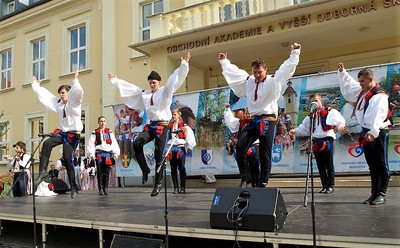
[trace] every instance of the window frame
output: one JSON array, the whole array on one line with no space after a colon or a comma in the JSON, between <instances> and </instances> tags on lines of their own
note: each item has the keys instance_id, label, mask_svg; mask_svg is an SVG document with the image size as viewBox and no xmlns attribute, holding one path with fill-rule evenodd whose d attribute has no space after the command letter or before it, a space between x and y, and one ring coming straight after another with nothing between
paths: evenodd
<instances>
[{"instance_id":1,"label":"window frame","mask_svg":"<svg viewBox=\"0 0 400 248\"><path fill-rule=\"evenodd\" d=\"M43 111L41 112L31 113L25 114L24 119L24 127L28 127L24 129L24 136L26 141L27 150L33 152L36 147L35 144L37 145L40 141L41 137L33 137L33 133L32 122L36 120L41 119L43 124L42 130L40 130L44 133L48 133L47 128L48 118L47 111ZM34 155L34 159L39 159L39 154L37 151ZM37 132L40 133L40 131Z\"/></svg>"},{"instance_id":2,"label":"window frame","mask_svg":"<svg viewBox=\"0 0 400 248\"><path fill-rule=\"evenodd\" d=\"M154 1L146 2L140 5L141 17L140 22L141 32L140 36L142 41L150 40L151 39L151 35L150 31L151 27L150 25L150 21L148 19L148 26L144 27L145 23L144 22L146 17L151 16L159 13L163 13L165 8L164 5L164 0L152 0ZM151 13L148 14L150 15L144 16L144 7L150 5L151 7ZM158 12L155 12L155 7L156 3L160 3L161 1L162 10ZM148 37L149 38L145 39L144 34L144 32L148 32Z\"/></svg>"},{"instance_id":3,"label":"window frame","mask_svg":"<svg viewBox=\"0 0 400 248\"><path fill-rule=\"evenodd\" d=\"M2 125L6 124L6 129L8 126L8 130L6 136L7 136L5 141L2 141L3 136L2 136L0 132L0 163L7 163L7 162L4 158L3 160L3 156L7 155L11 155L11 151L12 143L11 145L12 137L12 126L13 128L12 122L12 118L7 116L6 117L2 116L0 120L0 125ZM5 153L3 153L3 150L5 150Z\"/></svg>"},{"instance_id":4,"label":"window frame","mask_svg":"<svg viewBox=\"0 0 400 248\"><path fill-rule=\"evenodd\" d=\"M10 47L4 47L2 50L0 47L0 91L5 90L9 90L7 89L13 88L13 50L14 50L12 46L8 46ZM11 58L8 59L8 55L6 63L11 65L3 70L3 54L6 53L10 53L11 54ZM6 73L6 84L4 88L3 89L3 84L2 77L3 73Z\"/></svg>"},{"instance_id":5,"label":"window frame","mask_svg":"<svg viewBox=\"0 0 400 248\"><path fill-rule=\"evenodd\" d=\"M85 66L79 69L79 71L88 70L90 67L90 17L85 17L80 19L79 19L63 24L63 49L62 58L64 62L63 65L63 74L68 74L75 73L76 70L73 69L72 66L71 56L72 52L76 52L85 51ZM77 46L82 49L71 48L72 31L83 27L85 27L85 43L84 48ZM78 57L78 66L80 61ZM78 39L78 44L79 46L79 37Z\"/></svg>"}]
</instances>

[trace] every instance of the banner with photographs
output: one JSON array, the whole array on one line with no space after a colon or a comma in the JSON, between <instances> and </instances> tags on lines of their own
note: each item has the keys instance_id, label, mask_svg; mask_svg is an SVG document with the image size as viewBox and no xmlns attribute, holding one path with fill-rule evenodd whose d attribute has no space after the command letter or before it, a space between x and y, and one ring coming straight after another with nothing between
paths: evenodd
<instances>
[{"instance_id":1,"label":"banner with photographs","mask_svg":"<svg viewBox=\"0 0 400 248\"><path fill-rule=\"evenodd\" d=\"M346 135L342 137L337 133L334 161L336 172L345 172L368 171L362 148L357 141L360 132L360 128L353 115L353 105L346 102L340 92L337 71L318 75L311 75L292 78L282 88L282 94L278 102L279 109L275 140L272 152L272 173L306 173L308 137L293 137L288 134L289 130L300 124L309 112L309 96L314 93L318 93L322 95L324 105L341 111L346 120L346 125L351 131L351 135ZM230 133L226 127L223 114L225 105L229 103L231 108L234 112L246 108L246 99L238 99L228 87L191 93L175 95L170 109L178 108L182 114L182 121L191 127L195 134L197 145L191 154L187 154L186 161L187 175L204 175L239 174L235 158L235 134ZM124 105L114 105L115 121L114 128L121 150L121 157L117 162L117 176L142 176L141 171L135 159L132 143L148 121L145 110L131 109ZM389 159L390 171L400 171L400 63L386 65L370 66L375 74L375 79L389 94L390 107L392 114L390 130ZM150 142L145 147L145 156L148 164L152 171L150 175L154 175L155 164L153 151L155 146ZM356 79L360 68L346 70ZM314 159L314 171L318 170ZM169 165L166 172L169 173Z\"/></svg>"}]
</instances>

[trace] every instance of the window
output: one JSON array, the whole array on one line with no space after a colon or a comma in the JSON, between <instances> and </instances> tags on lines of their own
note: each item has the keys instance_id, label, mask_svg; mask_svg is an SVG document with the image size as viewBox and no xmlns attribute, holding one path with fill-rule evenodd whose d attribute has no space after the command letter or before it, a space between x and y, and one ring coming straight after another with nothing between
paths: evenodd
<instances>
[{"instance_id":1,"label":"window","mask_svg":"<svg viewBox=\"0 0 400 248\"><path fill-rule=\"evenodd\" d=\"M11 49L0 52L2 53L1 54L1 86L0 90L11 88L11 84L12 80L11 78L12 60L12 53Z\"/></svg>"},{"instance_id":2,"label":"window","mask_svg":"<svg viewBox=\"0 0 400 248\"><path fill-rule=\"evenodd\" d=\"M150 22L148 18L150 16L158 13L162 13L163 11L163 0L158 0L160 1L156 1L143 5L142 8L142 40L148 40L151 38L150 35Z\"/></svg>"},{"instance_id":3,"label":"window","mask_svg":"<svg viewBox=\"0 0 400 248\"><path fill-rule=\"evenodd\" d=\"M233 19L241 18L241 17L249 15L249 5L248 0L246 0L245 3L245 13L243 10L243 2L241 1L235 2L235 6L234 8L235 14L235 18L233 18L232 11L233 11L232 6L231 4L225 5L223 8L224 14L223 18L222 16L220 16L221 22Z\"/></svg>"},{"instance_id":4,"label":"window","mask_svg":"<svg viewBox=\"0 0 400 248\"><path fill-rule=\"evenodd\" d=\"M14 12L15 10L15 1L13 0L11 1L9 1L6 6L6 14L10 14Z\"/></svg>"},{"instance_id":5,"label":"window","mask_svg":"<svg viewBox=\"0 0 400 248\"><path fill-rule=\"evenodd\" d=\"M29 139L30 143L27 144L27 148L28 146L30 151L34 151L37 147L39 143L40 139L38 136L38 134L43 134L44 132L44 118L42 117L34 117L36 118L32 118L28 119L29 125L29 130L30 134L29 135ZM35 160L36 159L39 159L39 154L37 151L34 155Z\"/></svg>"},{"instance_id":6,"label":"window","mask_svg":"<svg viewBox=\"0 0 400 248\"><path fill-rule=\"evenodd\" d=\"M69 30L70 37L69 58L69 72L75 72L77 69L82 70L87 68L87 50L86 46L87 42L86 31L86 26L81 26L79 27L73 28Z\"/></svg>"},{"instance_id":7,"label":"window","mask_svg":"<svg viewBox=\"0 0 400 248\"><path fill-rule=\"evenodd\" d=\"M10 139L10 126L9 121L6 121L2 119L0 121L0 161L3 161L5 155L10 155L10 146L11 148ZM2 112L0 115L0 119L2 116Z\"/></svg>"},{"instance_id":8,"label":"window","mask_svg":"<svg viewBox=\"0 0 400 248\"><path fill-rule=\"evenodd\" d=\"M42 80L45 79L46 65L45 55L46 51L46 42L44 38L40 39L32 42L32 75L34 75L38 80Z\"/></svg>"}]
</instances>

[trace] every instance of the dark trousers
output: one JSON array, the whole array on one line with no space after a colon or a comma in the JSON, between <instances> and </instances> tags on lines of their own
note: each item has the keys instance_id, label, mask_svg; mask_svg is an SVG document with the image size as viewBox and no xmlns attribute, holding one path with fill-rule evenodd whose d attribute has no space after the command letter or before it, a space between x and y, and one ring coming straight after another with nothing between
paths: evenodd
<instances>
[{"instance_id":1,"label":"dark trousers","mask_svg":"<svg viewBox=\"0 0 400 248\"><path fill-rule=\"evenodd\" d=\"M326 189L330 187L334 187L335 181L335 173L333 160L334 150L334 145L333 138L325 138L324 141L330 144L326 144L327 149L326 147L324 150L320 151L314 151L314 155L316 160L317 165L320 176L321 182L323 188Z\"/></svg>"},{"instance_id":2,"label":"dark trousers","mask_svg":"<svg viewBox=\"0 0 400 248\"><path fill-rule=\"evenodd\" d=\"M104 189L108 189L109 181L109 177L111 169L111 165L106 165L105 163L105 159L104 157L100 163L100 161L96 159L97 173L98 184L98 188L99 190Z\"/></svg>"},{"instance_id":3,"label":"dark trousers","mask_svg":"<svg viewBox=\"0 0 400 248\"><path fill-rule=\"evenodd\" d=\"M379 136L373 141L363 146L365 156L367 163L369 167L371 180L371 194L374 195L380 194L384 196L386 195L387 188L389 184L390 174L388 159L389 134L388 130L380 130Z\"/></svg>"},{"instance_id":4,"label":"dark trousers","mask_svg":"<svg viewBox=\"0 0 400 248\"><path fill-rule=\"evenodd\" d=\"M150 173L150 169L147 163L145 158L143 149L144 145L153 140L155 144L154 156L156 164L156 172L161 165L163 158L163 154L166 142L167 135L169 130L168 126L165 126L161 134L157 135L154 130L150 129L149 131L142 131L134 141L134 149L136 156L137 161L143 173ZM162 170L156 174L156 184L160 184L162 179L162 175L163 171Z\"/></svg>"},{"instance_id":5,"label":"dark trousers","mask_svg":"<svg viewBox=\"0 0 400 248\"><path fill-rule=\"evenodd\" d=\"M48 138L43 144L40 159L39 177L43 173L47 173L47 168L52 149L54 147L62 144L63 148L62 147L64 161L68 176L71 187L71 189L78 189L75 179L75 174L73 166L73 160L74 152L79 142L80 136L79 134L74 134L70 133L70 140L67 141L61 137L57 136Z\"/></svg>"},{"instance_id":6,"label":"dark trousers","mask_svg":"<svg viewBox=\"0 0 400 248\"><path fill-rule=\"evenodd\" d=\"M13 188L13 196L16 197L27 196L28 177L27 173L24 171L20 172L18 172L14 173Z\"/></svg>"},{"instance_id":7,"label":"dark trousers","mask_svg":"<svg viewBox=\"0 0 400 248\"><path fill-rule=\"evenodd\" d=\"M179 188L178 183L178 169L179 171L181 188L185 188L186 182L186 171L185 164L186 156L186 152L184 147L180 147L179 149L180 149L182 153L182 157L181 158L177 158L176 153L172 152L172 157L170 161L171 173L171 177L173 182L174 188Z\"/></svg>"},{"instance_id":8,"label":"dark trousers","mask_svg":"<svg viewBox=\"0 0 400 248\"><path fill-rule=\"evenodd\" d=\"M259 148L260 170L260 178L259 182L267 184L270 176L271 168L271 163L272 147L275 135L276 123L271 121L269 125L268 129L265 135L260 135L259 131L255 128L249 129L245 129L239 134L237 146L236 145L237 160L239 171L244 182L248 182L249 171L247 157L247 149L259 138Z\"/></svg>"}]
</instances>

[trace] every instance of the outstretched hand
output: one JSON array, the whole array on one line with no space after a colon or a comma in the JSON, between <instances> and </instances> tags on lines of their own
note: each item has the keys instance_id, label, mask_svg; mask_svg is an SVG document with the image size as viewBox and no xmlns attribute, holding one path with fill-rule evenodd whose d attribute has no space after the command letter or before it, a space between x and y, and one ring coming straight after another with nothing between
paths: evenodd
<instances>
[{"instance_id":1,"label":"outstretched hand","mask_svg":"<svg viewBox=\"0 0 400 248\"><path fill-rule=\"evenodd\" d=\"M342 71L346 68L344 68L344 64L340 62L336 65L338 66L338 70L341 72L344 72Z\"/></svg>"},{"instance_id":2,"label":"outstretched hand","mask_svg":"<svg viewBox=\"0 0 400 248\"><path fill-rule=\"evenodd\" d=\"M108 79L111 81L115 76L116 75L110 72L108 72Z\"/></svg>"},{"instance_id":3,"label":"outstretched hand","mask_svg":"<svg viewBox=\"0 0 400 248\"><path fill-rule=\"evenodd\" d=\"M40 83L36 80L38 79L34 76L32 76L32 83L37 83L35 82Z\"/></svg>"},{"instance_id":4,"label":"outstretched hand","mask_svg":"<svg viewBox=\"0 0 400 248\"><path fill-rule=\"evenodd\" d=\"M227 59L227 52L223 53L219 53L218 58L220 60Z\"/></svg>"},{"instance_id":5,"label":"outstretched hand","mask_svg":"<svg viewBox=\"0 0 400 248\"><path fill-rule=\"evenodd\" d=\"M189 62L189 61L191 57L191 55L189 51L185 56L181 57L181 60L184 61Z\"/></svg>"},{"instance_id":6,"label":"outstretched hand","mask_svg":"<svg viewBox=\"0 0 400 248\"><path fill-rule=\"evenodd\" d=\"M75 79L78 79L79 75L79 71L78 69L75 73Z\"/></svg>"},{"instance_id":7,"label":"outstretched hand","mask_svg":"<svg viewBox=\"0 0 400 248\"><path fill-rule=\"evenodd\" d=\"M297 43L293 43L291 46L292 51L293 50L298 49L300 50L301 48L301 44Z\"/></svg>"}]
</instances>

